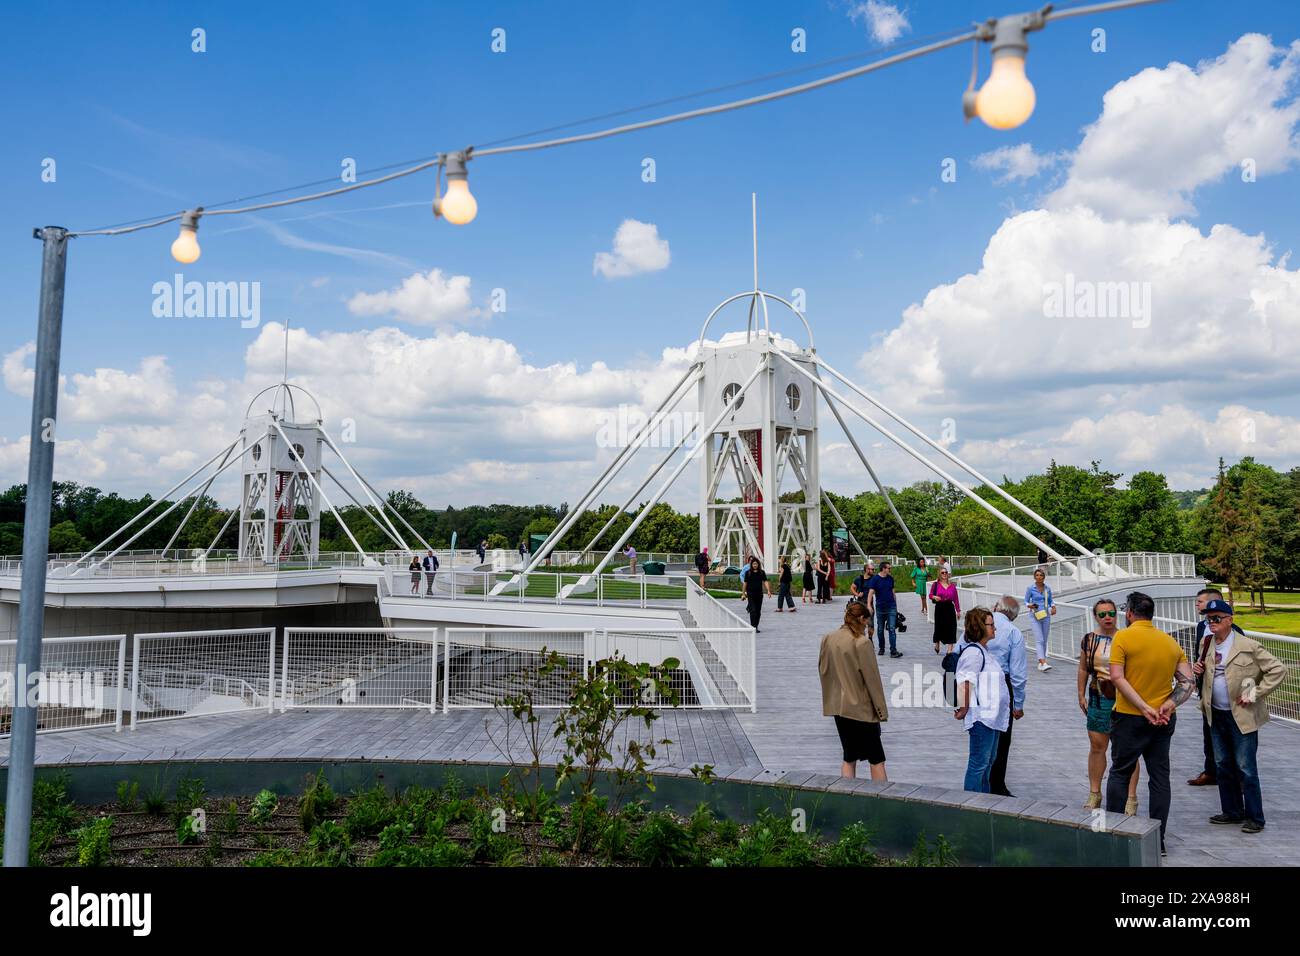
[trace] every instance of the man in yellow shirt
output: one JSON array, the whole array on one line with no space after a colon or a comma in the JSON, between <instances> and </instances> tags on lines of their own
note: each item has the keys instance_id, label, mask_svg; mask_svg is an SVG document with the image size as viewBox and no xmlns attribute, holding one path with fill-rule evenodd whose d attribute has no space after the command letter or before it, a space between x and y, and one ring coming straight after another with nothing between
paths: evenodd
<instances>
[{"instance_id":1,"label":"man in yellow shirt","mask_svg":"<svg viewBox=\"0 0 1300 956\"><path fill-rule=\"evenodd\" d=\"M1195 686L1194 674L1183 649L1172 637L1154 626L1155 600L1141 592L1130 593L1124 606L1127 626L1116 633L1111 645L1110 677L1118 693L1112 713L1110 773L1107 784L1107 811L1122 813L1126 802L1129 781L1140 757L1147 767L1150 817L1160 820L1162 856L1171 798L1169 749L1175 728L1175 708L1191 697Z\"/></svg>"}]
</instances>

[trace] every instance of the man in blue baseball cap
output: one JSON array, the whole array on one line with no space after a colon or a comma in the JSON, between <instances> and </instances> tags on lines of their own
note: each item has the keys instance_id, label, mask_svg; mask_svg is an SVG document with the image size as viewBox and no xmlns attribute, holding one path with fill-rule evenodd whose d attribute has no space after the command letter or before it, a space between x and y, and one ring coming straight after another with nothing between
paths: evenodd
<instances>
[{"instance_id":1,"label":"man in blue baseball cap","mask_svg":"<svg viewBox=\"0 0 1300 956\"><path fill-rule=\"evenodd\" d=\"M1210 727L1217 767L1218 785L1222 812L1209 818L1211 824L1238 825L1246 833L1259 833L1265 826L1261 788L1257 767L1258 728L1269 719L1266 699L1285 679L1287 667L1252 637L1233 629L1233 607L1221 598L1207 602L1202 614L1214 641L1214 663L1210 664L1207 656L1192 666L1201 683L1201 705Z\"/></svg>"}]
</instances>

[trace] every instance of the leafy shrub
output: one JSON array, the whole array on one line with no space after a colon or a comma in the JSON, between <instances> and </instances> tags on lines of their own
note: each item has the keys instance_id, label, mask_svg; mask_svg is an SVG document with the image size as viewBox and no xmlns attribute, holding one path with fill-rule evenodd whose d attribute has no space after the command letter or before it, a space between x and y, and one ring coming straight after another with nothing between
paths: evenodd
<instances>
[{"instance_id":1,"label":"leafy shrub","mask_svg":"<svg viewBox=\"0 0 1300 956\"><path fill-rule=\"evenodd\" d=\"M957 862L956 855L951 846L941 833L936 839L934 850L930 848L926 833L923 829L918 835L916 843L910 855L904 860L902 865L920 867L938 867L955 866Z\"/></svg>"},{"instance_id":2,"label":"leafy shrub","mask_svg":"<svg viewBox=\"0 0 1300 956\"><path fill-rule=\"evenodd\" d=\"M143 808L146 814L152 817L160 817L164 815L167 809L168 801L164 790L160 786L156 786L146 793L143 799Z\"/></svg>"},{"instance_id":3,"label":"leafy shrub","mask_svg":"<svg viewBox=\"0 0 1300 956\"><path fill-rule=\"evenodd\" d=\"M85 867L98 867L107 865L111 857L110 836L112 821L110 817L104 816L85 824L75 832L77 848L77 865Z\"/></svg>"},{"instance_id":4,"label":"leafy shrub","mask_svg":"<svg viewBox=\"0 0 1300 956\"><path fill-rule=\"evenodd\" d=\"M345 829L337 823L328 820L319 823L308 835L306 859L307 865L328 867L349 866L353 864L353 854L350 837Z\"/></svg>"},{"instance_id":5,"label":"leafy shrub","mask_svg":"<svg viewBox=\"0 0 1300 956\"><path fill-rule=\"evenodd\" d=\"M619 859L626 853L630 839L631 832L629 823L620 815L613 815L606 822L598 837L597 846L606 858L611 861Z\"/></svg>"},{"instance_id":6,"label":"leafy shrub","mask_svg":"<svg viewBox=\"0 0 1300 956\"><path fill-rule=\"evenodd\" d=\"M198 827L198 822L195 817L187 815L181 818L176 827L177 841L181 845L187 845L198 841L200 834Z\"/></svg>"},{"instance_id":7,"label":"leafy shrub","mask_svg":"<svg viewBox=\"0 0 1300 956\"><path fill-rule=\"evenodd\" d=\"M205 807L207 797L206 786L200 778L194 777L181 778L177 785L172 814L174 823L179 826L182 818L189 816L192 810Z\"/></svg>"},{"instance_id":8,"label":"leafy shrub","mask_svg":"<svg viewBox=\"0 0 1300 956\"><path fill-rule=\"evenodd\" d=\"M56 835L64 835L70 833L76 826L79 821L79 813L68 797L67 792L68 776L64 773L50 778L34 780L32 795L32 816L34 823L43 822Z\"/></svg>"},{"instance_id":9,"label":"leafy shrub","mask_svg":"<svg viewBox=\"0 0 1300 956\"><path fill-rule=\"evenodd\" d=\"M356 792L349 802L344 824L351 838L355 839L361 836L377 834L394 821L397 815L396 808L390 796L381 784L376 783L372 788Z\"/></svg>"},{"instance_id":10,"label":"leafy shrub","mask_svg":"<svg viewBox=\"0 0 1300 956\"><path fill-rule=\"evenodd\" d=\"M227 835L232 836L237 834L239 827L240 815L236 800L231 800L228 805L223 817L222 829Z\"/></svg>"},{"instance_id":11,"label":"leafy shrub","mask_svg":"<svg viewBox=\"0 0 1300 956\"><path fill-rule=\"evenodd\" d=\"M274 793L268 789L263 789L255 797L250 808L249 817L250 823L258 827L264 827L273 823L274 815L278 809L278 799Z\"/></svg>"},{"instance_id":12,"label":"leafy shrub","mask_svg":"<svg viewBox=\"0 0 1300 956\"><path fill-rule=\"evenodd\" d=\"M862 822L855 822L843 828L837 841L825 851L823 861L827 866L840 867L866 867L878 865L879 860L871 846L869 830Z\"/></svg>"},{"instance_id":13,"label":"leafy shrub","mask_svg":"<svg viewBox=\"0 0 1300 956\"><path fill-rule=\"evenodd\" d=\"M656 867L681 866L689 864L695 855L690 835L668 812L661 811L650 813L631 843L631 857L643 866Z\"/></svg>"},{"instance_id":14,"label":"leafy shrub","mask_svg":"<svg viewBox=\"0 0 1300 956\"><path fill-rule=\"evenodd\" d=\"M123 780L116 785L117 806L124 812L134 812L139 804L139 783Z\"/></svg>"},{"instance_id":15,"label":"leafy shrub","mask_svg":"<svg viewBox=\"0 0 1300 956\"><path fill-rule=\"evenodd\" d=\"M326 815L334 810L338 802L337 796L326 780L322 768L311 781L304 792L300 805L300 819L303 831L309 834L313 832Z\"/></svg>"}]
</instances>

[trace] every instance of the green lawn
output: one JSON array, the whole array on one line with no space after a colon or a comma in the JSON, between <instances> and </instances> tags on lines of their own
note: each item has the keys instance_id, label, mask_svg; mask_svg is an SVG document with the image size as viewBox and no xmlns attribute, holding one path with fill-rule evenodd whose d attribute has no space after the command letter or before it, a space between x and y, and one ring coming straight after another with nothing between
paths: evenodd
<instances>
[{"instance_id":1,"label":"green lawn","mask_svg":"<svg viewBox=\"0 0 1300 956\"><path fill-rule=\"evenodd\" d=\"M1300 637L1300 606L1293 608L1273 609L1264 614L1258 611L1236 612L1233 617L1234 623L1245 630L1253 630L1273 634L1296 637Z\"/></svg>"},{"instance_id":2,"label":"green lawn","mask_svg":"<svg viewBox=\"0 0 1300 956\"><path fill-rule=\"evenodd\" d=\"M1300 591L1288 591L1266 590L1264 594L1266 605L1286 605L1300 607ZM1225 585L1217 584L1213 586L1220 588L1231 601L1231 590Z\"/></svg>"}]
</instances>

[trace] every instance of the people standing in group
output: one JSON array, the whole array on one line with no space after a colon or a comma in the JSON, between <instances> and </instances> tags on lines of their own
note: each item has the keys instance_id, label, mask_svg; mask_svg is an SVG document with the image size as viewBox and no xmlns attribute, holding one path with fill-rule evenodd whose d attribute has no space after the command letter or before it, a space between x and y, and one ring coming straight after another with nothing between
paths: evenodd
<instances>
[{"instance_id":1,"label":"people standing in group","mask_svg":"<svg viewBox=\"0 0 1300 956\"><path fill-rule=\"evenodd\" d=\"M1006 773L1015 722L1023 718L1027 691L1027 653L1023 634L1014 623L1020 611L1019 601L1009 594L998 599L993 610L995 636L986 644L986 651L996 659L1003 672L1007 695L1010 701L1010 718L1004 732L1000 735L989 781L991 793L1003 796L1014 796L1006 786Z\"/></svg>"},{"instance_id":2,"label":"people standing in group","mask_svg":"<svg viewBox=\"0 0 1300 956\"><path fill-rule=\"evenodd\" d=\"M699 584L702 589L706 586L706 577L710 568L707 546L705 546L696 554L694 563L699 576Z\"/></svg>"},{"instance_id":3,"label":"people standing in group","mask_svg":"<svg viewBox=\"0 0 1300 956\"><path fill-rule=\"evenodd\" d=\"M927 616L927 592L928 572L925 558L920 556L910 573L915 593L919 596L921 604L921 612L923 616Z\"/></svg>"},{"instance_id":4,"label":"people standing in group","mask_svg":"<svg viewBox=\"0 0 1300 956\"><path fill-rule=\"evenodd\" d=\"M426 594L432 595L434 586L435 575L439 567L439 563L438 559L432 550L428 550L422 562L423 570L426 577Z\"/></svg>"},{"instance_id":5,"label":"people standing in group","mask_svg":"<svg viewBox=\"0 0 1300 956\"><path fill-rule=\"evenodd\" d=\"M960 601L957 586L952 583L949 571L941 569L937 578L931 586L929 596L934 612L934 649L936 654L940 653L940 644L946 645L946 650L950 653L955 649L958 621L961 614Z\"/></svg>"},{"instance_id":6,"label":"people standing in group","mask_svg":"<svg viewBox=\"0 0 1300 956\"><path fill-rule=\"evenodd\" d=\"M886 629L888 633L891 658L899 658L903 656L897 649L897 606L894 590L895 582L892 576L890 563L882 560L879 570L866 584L869 608L873 612L879 645L879 655L884 655Z\"/></svg>"},{"instance_id":7,"label":"people standing in group","mask_svg":"<svg viewBox=\"0 0 1300 956\"><path fill-rule=\"evenodd\" d=\"M792 587L793 577L789 557L783 556L780 560L780 568L777 612L782 612L784 603L788 603L790 612L797 611L792 597Z\"/></svg>"},{"instance_id":8,"label":"people standing in group","mask_svg":"<svg viewBox=\"0 0 1300 956\"><path fill-rule=\"evenodd\" d=\"M813 563L809 554L805 553L803 563L803 584L802 603L812 603L814 590L817 587L814 574Z\"/></svg>"},{"instance_id":9,"label":"people standing in group","mask_svg":"<svg viewBox=\"0 0 1300 956\"><path fill-rule=\"evenodd\" d=\"M629 544L622 553L629 561L629 571L633 576L637 573L636 569L637 561L637 551Z\"/></svg>"},{"instance_id":10,"label":"people standing in group","mask_svg":"<svg viewBox=\"0 0 1300 956\"><path fill-rule=\"evenodd\" d=\"M420 562L417 556L412 554L411 561L408 567L411 577L411 594L419 594L419 587L422 570Z\"/></svg>"},{"instance_id":11,"label":"people standing in group","mask_svg":"<svg viewBox=\"0 0 1300 956\"><path fill-rule=\"evenodd\" d=\"M867 635L868 613L865 605L853 600L846 605L842 626L821 639L818 664L823 700L823 715L833 717L842 747L841 776L849 778L856 777L857 762L868 761L872 780L887 780L884 750L881 739L881 723L888 720L887 702L870 639Z\"/></svg>"},{"instance_id":12,"label":"people standing in group","mask_svg":"<svg viewBox=\"0 0 1300 956\"><path fill-rule=\"evenodd\" d=\"M1213 664L1199 659L1193 667L1200 680L1202 710L1209 722L1215 751L1221 812L1209 818L1210 824L1240 825L1243 833L1258 833L1265 827L1261 785L1257 766L1258 728L1269 719L1266 699L1287 676L1287 667L1255 639L1234 630L1232 605L1221 599L1211 600L1202 613L1213 638Z\"/></svg>"},{"instance_id":13,"label":"people standing in group","mask_svg":"<svg viewBox=\"0 0 1300 956\"><path fill-rule=\"evenodd\" d=\"M828 550L827 554L829 565L826 590L826 598L827 602L831 602L836 589L836 579L837 569L835 560L832 553Z\"/></svg>"},{"instance_id":14,"label":"people standing in group","mask_svg":"<svg viewBox=\"0 0 1300 956\"><path fill-rule=\"evenodd\" d=\"M1033 628L1035 633L1038 662L1037 668L1041 673L1053 668L1047 660L1051 618L1057 613L1051 587L1047 585L1045 571L1041 568L1034 571L1033 582L1026 590L1023 602L1031 614Z\"/></svg>"},{"instance_id":15,"label":"people standing in group","mask_svg":"<svg viewBox=\"0 0 1300 956\"><path fill-rule=\"evenodd\" d=\"M770 587L766 573L762 568L758 557L752 557L747 568L742 581L743 594L747 604L751 625L757 630L760 618L764 593L770 598L771 594Z\"/></svg>"},{"instance_id":16,"label":"people standing in group","mask_svg":"<svg viewBox=\"0 0 1300 956\"><path fill-rule=\"evenodd\" d=\"M1093 604L1094 629L1081 638L1077 681L1078 703L1084 715L1089 741L1088 769L1089 795L1083 809L1098 809L1102 804L1101 787L1106 768L1116 690L1110 678L1111 647L1118 630L1118 607L1110 598L1101 598ZM1140 770L1136 765L1129 781L1124 811L1125 815L1135 815L1138 807L1137 794Z\"/></svg>"},{"instance_id":17,"label":"people standing in group","mask_svg":"<svg viewBox=\"0 0 1300 956\"><path fill-rule=\"evenodd\" d=\"M955 672L955 688L958 702L953 717L962 721L968 736L968 761L964 781L964 790L989 793L991 772L997 753L999 739L1010 723L1010 701L1005 689L1005 680L996 656L987 650L987 643L996 635L993 613L986 608L974 608L967 612L964 621L964 642L959 654Z\"/></svg>"},{"instance_id":18,"label":"people standing in group","mask_svg":"<svg viewBox=\"0 0 1300 956\"><path fill-rule=\"evenodd\" d=\"M822 550L819 555L816 571L817 599L816 603L820 604L830 602L829 578L831 567L829 556L826 551Z\"/></svg>"},{"instance_id":19,"label":"people standing in group","mask_svg":"<svg viewBox=\"0 0 1300 956\"><path fill-rule=\"evenodd\" d=\"M1111 767L1106 790L1106 810L1119 814L1126 804L1129 780L1141 758L1147 769L1150 817L1160 820L1162 856L1170 806L1169 751L1176 724L1175 709L1192 695L1195 683L1194 673L1181 646L1168 634L1154 627L1155 600L1140 591L1129 594L1124 608L1127 626L1119 631L1111 641L1110 675L1117 692L1111 724Z\"/></svg>"},{"instance_id":20,"label":"people standing in group","mask_svg":"<svg viewBox=\"0 0 1300 956\"><path fill-rule=\"evenodd\" d=\"M1199 618L1196 633L1197 659L1203 666L1213 643L1213 636L1203 615L1207 606L1212 599L1225 600L1221 590L1212 587L1200 589L1196 596L1196 607ZM1201 773L1187 781L1190 786L1217 786L1217 765L1208 714L1203 714L1202 724L1204 765ZM1233 623L1233 632L1244 634L1240 627Z\"/></svg>"}]
</instances>

